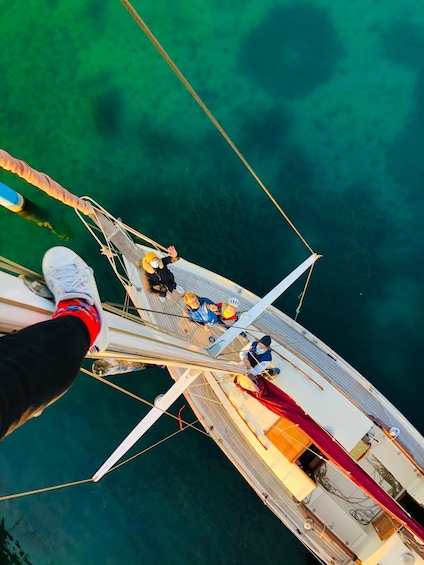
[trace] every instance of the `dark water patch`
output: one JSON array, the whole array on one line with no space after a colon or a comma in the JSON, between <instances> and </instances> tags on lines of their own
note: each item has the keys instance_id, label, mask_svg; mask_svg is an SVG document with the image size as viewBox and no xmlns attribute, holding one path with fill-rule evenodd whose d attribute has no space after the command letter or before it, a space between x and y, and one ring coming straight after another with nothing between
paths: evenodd
<instances>
[{"instance_id":1,"label":"dark water patch","mask_svg":"<svg viewBox=\"0 0 424 565\"><path fill-rule=\"evenodd\" d=\"M421 371L417 370L404 371L404 365L399 369L390 367L383 363L378 351L371 347L367 348L368 377L376 386L380 390L390 398L392 402L419 431L422 435L424 431L424 413L414 407L413 395L412 391L422 391L422 376ZM421 324L424 301L418 294L411 298L405 289L404 303L416 324L403 326L400 339L393 340L393 336L400 336L400 326L399 319L391 320L387 326L379 330L378 339L384 345L389 357L391 353L390 349L393 348L400 359L407 360L407 367L422 367L424 361L422 335L415 330Z\"/></svg>"},{"instance_id":2,"label":"dark water patch","mask_svg":"<svg viewBox=\"0 0 424 565\"><path fill-rule=\"evenodd\" d=\"M340 194L328 193L324 196L325 204L325 222L321 222L321 229L324 239L328 241L329 230L336 236L331 242L331 255L337 257L338 267L343 271L346 278L344 283L351 281L359 276L361 281L366 282L368 289L379 286L381 278L385 275L383 266L374 255L374 250L380 249L385 245L389 228L387 216L374 198L371 187L364 185L356 185L344 190Z\"/></svg>"},{"instance_id":3,"label":"dark water patch","mask_svg":"<svg viewBox=\"0 0 424 565\"><path fill-rule=\"evenodd\" d=\"M105 30L106 16L106 9L108 4L102 0L87 0L86 7L85 5L87 15L90 21L94 25L96 30L96 34Z\"/></svg>"},{"instance_id":4,"label":"dark water patch","mask_svg":"<svg viewBox=\"0 0 424 565\"><path fill-rule=\"evenodd\" d=\"M135 134L135 141L136 145L139 149L141 154L147 157L153 165L164 161L164 156L168 156L176 157L186 151L183 139L176 139L171 132L167 130L154 125L154 119L150 119L148 116L144 116L140 122L136 127Z\"/></svg>"},{"instance_id":5,"label":"dark water patch","mask_svg":"<svg viewBox=\"0 0 424 565\"><path fill-rule=\"evenodd\" d=\"M239 230L243 233L246 228L246 214L245 209L248 199L242 199L236 187L240 185L229 172L206 178L200 179L193 185L177 183L168 202L169 216L175 220L177 231L183 230L185 245L184 254L206 267L216 264L219 273L235 272L235 264L234 255L238 257L247 251L242 243L237 240L237 249L234 245L234 230ZM222 247L222 241L227 243Z\"/></svg>"},{"instance_id":6,"label":"dark water patch","mask_svg":"<svg viewBox=\"0 0 424 565\"><path fill-rule=\"evenodd\" d=\"M267 204L265 196L257 189L248 173L241 168L238 160L235 156L228 158L228 150L223 141L214 134L201 139L196 148L197 164L193 164L193 171L176 173L167 181L156 178L151 187L143 190L142 206L147 205L142 216L153 224L148 227L151 236L155 239L155 234L160 234L160 241L167 245L174 243L178 248L182 256L239 282L243 281L246 286L256 292L261 282L251 265L251 253L258 253L262 242L261 258L267 255L275 242L276 232L272 225L273 211ZM264 286L268 290L268 280ZM268 240L269 246L264 243Z\"/></svg>"},{"instance_id":7,"label":"dark water patch","mask_svg":"<svg viewBox=\"0 0 424 565\"><path fill-rule=\"evenodd\" d=\"M423 158L424 152L424 132L423 128L424 124L413 119L408 121L404 128L387 148L386 152L387 168L396 180L408 188L414 194L421 189L424 176L424 162Z\"/></svg>"},{"instance_id":8,"label":"dark water patch","mask_svg":"<svg viewBox=\"0 0 424 565\"><path fill-rule=\"evenodd\" d=\"M388 29L381 33L381 49L383 56L393 62L409 68L416 68L423 65L424 47L424 29L413 22L407 21L398 21L393 23Z\"/></svg>"},{"instance_id":9,"label":"dark water patch","mask_svg":"<svg viewBox=\"0 0 424 565\"><path fill-rule=\"evenodd\" d=\"M279 104L269 108L252 109L247 113L243 117L239 133L240 139L242 140L240 145L245 148L249 155L264 158L272 157L276 154L283 144L287 135L291 129L293 120L291 115L283 105Z\"/></svg>"},{"instance_id":10,"label":"dark water patch","mask_svg":"<svg viewBox=\"0 0 424 565\"><path fill-rule=\"evenodd\" d=\"M8 530L5 526L5 520L3 517L0 522L0 564L19 565L31 565L31 562L22 548L20 542L13 537L11 533L13 527Z\"/></svg>"},{"instance_id":11,"label":"dark water patch","mask_svg":"<svg viewBox=\"0 0 424 565\"><path fill-rule=\"evenodd\" d=\"M352 186L347 177L344 184L346 188L339 192L323 187L314 173L312 165L299 146L287 144L281 157L281 164L277 177L275 195L290 218L294 219L297 227L316 252L324 254L324 258L317 263L308 296L306 312L313 313L311 317L306 318L306 326L337 348L333 334L324 334L330 327L326 323L324 333L321 326L322 322L338 303L338 312L333 316L336 321L341 310L349 311L349 316L363 314L360 309L352 313L351 296L357 297L362 288L371 294L376 291L381 283L381 277L388 274L384 263L375 257L375 250L385 246L389 228L387 218L381 209L371 187L364 185ZM285 294L279 304L282 309L292 315L298 300L298 290L296 286ZM309 302L312 295L312 307ZM342 347L337 351L345 351Z\"/></svg>"},{"instance_id":12,"label":"dark water patch","mask_svg":"<svg viewBox=\"0 0 424 565\"><path fill-rule=\"evenodd\" d=\"M263 20L247 35L242 44L238 63L239 71L247 75L256 86L263 86L271 96L278 98L302 98L309 95L313 90L330 79L334 72L337 64L344 54L344 49L327 11L307 3L298 3L288 6L276 6L270 10Z\"/></svg>"},{"instance_id":13,"label":"dark water patch","mask_svg":"<svg viewBox=\"0 0 424 565\"><path fill-rule=\"evenodd\" d=\"M414 98L415 106L413 120L415 117L416 121L422 125L424 124L424 52L423 54L423 63L420 68L416 82L415 87L414 94Z\"/></svg>"},{"instance_id":14,"label":"dark water patch","mask_svg":"<svg viewBox=\"0 0 424 565\"><path fill-rule=\"evenodd\" d=\"M313 195L313 187L314 180L313 167L302 150L298 145L291 143L285 143L278 155L279 163L279 167L276 179L276 192L279 196L284 209L291 215L293 213L298 213L299 209L304 213L312 204L311 199Z\"/></svg>"},{"instance_id":15,"label":"dark water patch","mask_svg":"<svg viewBox=\"0 0 424 565\"><path fill-rule=\"evenodd\" d=\"M405 229L396 216L390 215L381 207L370 186L352 186L339 194L321 189L316 195L305 189L304 200L309 202L305 213L314 232L313 242L316 249L325 255L315 268L299 321L350 362L383 392L392 398L397 398L398 367L392 367L385 357L393 346L397 350L393 357L407 360L416 359L415 367L422 364L422 349L419 336L416 332L421 312L415 291L409 292L410 285L416 280L423 265L405 259L405 254L399 251L404 245L406 250L410 247ZM419 427L423 421L421 414L411 414L408 405L408 389L398 396L397 405ZM403 315L417 322L406 325L399 343L393 344L393 336L398 334ZM374 334L369 334L370 323L379 331ZM409 380L415 379L414 375L410 375ZM385 308L388 316L384 317Z\"/></svg>"},{"instance_id":16,"label":"dark water patch","mask_svg":"<svg viewBox=\"0 0 424 565\"><path fill-rule=\"evenodd\" d=\"M111 88L102 92L102 93L92 97L90 101L92 115L97 131L102 135L106 137L110 137L118 134L121 129L121 117L123 105L123 101L122 96L119 90L115 88Z\"/></svg>"},{"instance_id":17,"label":"dark water patch","mask_svg":"<svg viewBox=\"0 0 424 565\"><path fill-rule=\"evenodd\" d=\"M422 186L424 174L424 65L420 70L417 79L414 95L415 106L404 127L394 139L386 147L386 166L389 173L391 173L395 180L402 184L410 198L411 204L416 205L418 199L422 200Z\"/></svg>"},{"instance_id":18,"label":"dark water patch","mask_svg":"<svg viewBox=\"0 0 424 565\"><path fill-rule=\"evenodd\" d=\"M363 289L370 294L377 292L385 276L390 276L390 266L385 264L374 253L386 244L389 228L395 239L393 226L389 226L387 218L380 208L369 186L349 186L339 193L320 187L312 176L311 169L299 149L292 148L281 168L279 175L281 188L285 191L280 199L289 217L306 219L306 227L298 226L317 252L323 253L324 257L317 265L308 297L323 293L306 310L314 313L306 325L326 340L319 323L338 303L338 313L333 317L337 320L342 310L349 311L349 316L361 315L360 309L355 313L351 313L352 304L348 297L355 296ZM295 290L287 293L283 300L285 309L296 302ZM333 334L328 334L328 341L337 347ZM318 281L325 282L326 288L321 287Z\"/></svg>"}]
</instances>

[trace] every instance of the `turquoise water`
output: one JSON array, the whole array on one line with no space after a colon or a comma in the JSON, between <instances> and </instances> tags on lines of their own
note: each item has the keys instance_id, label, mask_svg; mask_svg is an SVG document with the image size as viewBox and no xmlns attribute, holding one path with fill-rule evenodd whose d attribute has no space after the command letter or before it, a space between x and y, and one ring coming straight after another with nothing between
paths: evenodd
<instances>
[{"instance_id":1,"label":"turquoise water","mask_svg":"<svg viewBox=\"0 0 424 565\"><path fill-rule=\"evenodd\" d=\"M421 405L423 236L424 112L424 8L414 0L375 2L302 2L194 0L172 4L159 0L134 5L313 248L325 256L316 267L299 320L354 365L422 431L424 422ZM88 194L125 221L164 244L175 244L184 257L221 273L261 295L306 257L306 251L119 2L38 0L21 6L2 2L0 26L0 146L51 176L77 195ZM301 546L271 514L207 437L187 430L111 474L99 485L88 484L0 503L5 525L32 565L165 564L207 565L305 564L308 558ZM12 493L88 478L147 409L81 374L72 391L42 415L2 442L0 492ZM57 233L0 209L0 253L37 271L46 248L65 242L85 257L95 269L103 299L117 302L123 295L90 238L73 213L11 175L0 171L0 179L35 203L38 220L49 222ZM120 384L151 401L171 384L164 370L122 376ZM133 452L141 451L178 429L173 419L162 419ZM295 311L300 285L279 301L279 306L291 316ZM181 399L174 408L175 414L184 403Z\"/></svg>"}]
</instances>

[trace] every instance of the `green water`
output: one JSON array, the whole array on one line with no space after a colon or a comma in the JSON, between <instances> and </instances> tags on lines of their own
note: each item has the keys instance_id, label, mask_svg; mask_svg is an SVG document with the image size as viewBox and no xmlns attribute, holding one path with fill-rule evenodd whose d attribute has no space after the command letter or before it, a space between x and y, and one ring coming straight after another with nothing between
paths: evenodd
<instances>
[{"instance_id":1,"label":"green water","mask_svg":"<svg viewBox=\"0 0 424 565\"><path fill-rule=\"evenodd\" d=\"M316 267L299 320L365 374L420 430L424 430L421 377L423 359L421 338L423 258L424 90L424 6L414 0L375 2L317 0L313 2L192 0L172 3L156 0L134 5L313 248L325 256ZM183 256L221 273L262 295L306 256L305 249L117 0L44 0L10 3L0 1L0 146L46 173L78 195L88 194L125 221L164 244L175 244ZM98 485L88 484L0 503L5 525L32 565L144 564L149 565L304 565L308 558L301 546L271 514L207 437L187 430L110 475ZM62 400L1 443L0 493L12 493L88 478L145 411L143 406L80 374L75 387ZM35 203L38 219L51 223L55 232L0 209L0 253L37 271L46 248L66 242L94 266L103 299L117 302L123 295L96 247L71 210L64 208L12 175L0 171L0 179ZM151 401L171 384L164 370L122 376L120 384ZM162 419L133 452L141 451L177 429L174 420ZM301 285L279 301L279 307L293 316ZM184 403L181 399L174 408L175 414Z\"/></svg>"}]
</instances>

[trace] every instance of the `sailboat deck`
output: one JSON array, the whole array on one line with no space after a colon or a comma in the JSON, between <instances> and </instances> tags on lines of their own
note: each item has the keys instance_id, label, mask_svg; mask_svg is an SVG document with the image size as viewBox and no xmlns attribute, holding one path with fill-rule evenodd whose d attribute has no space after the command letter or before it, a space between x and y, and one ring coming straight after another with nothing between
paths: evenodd
<instances>
[{"instance_id":1,"label":"sailboat deck","mask_svg":"<svg viewBox=\"0 0 424 565\"><path fill-rule=\"evenodd\" d=\"M281 521L302 540L302 535L308 535L307 543L320 556L330 557L335 565L353 565L352 556L340 546L334 544L334 540L321 536L322 532L317 528L306 533L303 528L303 523L307 513L292 496L289 491L281 487L281 482L270 467L264 460L257 456L246 437L240 430L229 418L225 407L211 388L205 376L201 374L191 387L196 391L196 395L186 395L196 415L211 437L216 441L227 456L260 497L264 504L271 508Z\"/></svg>"},{"instance_id":2,"label":"sailboat deck","mask_svg":"<svg viewBox=\"0 0 424 565\"><path fill-rule=\"evenodd\" d=\"M415 461L420 468L424 470L424 449L422 437L417 431L397 409L363 377L332 350L305 329L283 313L271 306L256 320L254 326L250 326L247 333L250 339L266 334L272 335L274 343L279 344L313 369L348 398L365 414L369 416L388 430L394 426L401 431L396 441ZM128 273L136 287L138 297L144 306L144 310L138 312L141 318L165 331L186 341L195 347L206 348L210 343L210 336L217 337L223 330L218 326L213 327L211 332L183 317L183 298L176 291L172 292L174 299L161 302L157 296L148 293L143 287L141 280L142 271L134 265L150 248L136 244L120 229L103 215L99 215L98 219L107 238L124 256ZM240 303L240 311L248 311L260 298L236 283L182 259L171 265L177 283L187 291L192 291L201 296L205 296L216 302L224 301L230 296L236 296ZM238 353L245 342L239 338L221 354L228 361L238 361Z\"/></svg>"},{"instance_id":3,"label":"sailboat deck","mask_svg":"<svg viewBox=\"0 0 424 565\"><path fill-rule=\"evenodd\" d=\"M267 440L266 433L279 418L251 398L244 402L243 409L238 411L231 397L234 387L231 376L214 370L203 372L185 393L194 412L208 432L262 499L296 536L326 561L343 565L352 564L356 561L346 539L337 540L332 533L324 534L318 527L306 533L303 527L304 519L309 515L305 495L294 498L290 490L283 487L275 467L261 454L273 443ZM312 390L309 400L315 410L325 413L325 393L320 397L320 387L333 390L356 411L356 421L346 426L346 418L340 428L353 432L350 440L359 434L359 439L369 425L369 416L387 431L394 426L401 431L395 442L419 467L424 468L424 454L422 438L409 422L368 382L333 351L290 318L273 307L269 307L246 331L250 340L266 333L273 337L272 347L275 353L282 351L283 355L274 354L274 363L283 370L274 382L289 393L289 372L300 375L297 386L303 395L306 389ZM127 289L132 299L136 296L139 315L148 325L190 344L193 349L204 351L210 343L211 336L218 337L223 330L217 326L210 331L190 321L184 316L182 295L174 291L172 300L160 301L158 297L147 292L142 285L141 271L134 265L150 248L134 244L123 233L118 233L113 242L125 256L125 265L130 283ZM224 301L230 296L238 296L241 311L248 311L260 298L230 281L182 259L170 266L177 283L187 290L217 302ZM238 362L238 352L245 343L240 337L221 353L222 358L231 362ZM170 366L170 373L177 381L185 370ZM256 448L252 449L252 436L256 437ZM243 413L248 416L241 425ZM232 409L236 417L229 415Z\"/></svg>"},{"instance_id":4,"label":"sailboat deck","mask_svg":"<svg viewBox=\"0 0 424 565\"><path fill-rule=\"evenodd\" d=\"M315 368L325 379L331 383L373 420L387 430L393 427L398 428L400 432L396 440L397 444L402 447L421 469L424 469L424 449L423 438L404 416L397 409L358 372L326 345L298 324L271 306L257 322L258 329L266 330L271 333L278 332L285 347L293 352L296 356ZM279 316L283 316L287 319L281 324Z\"/></svg>"},{"instance_id":5,"label":"sailboat deck","mask_svg":"<svg viewBox=\"0 0 424 565\"><path fill-rule=\"evenodd\" d=\"M139 315L148 325L179 339L185 341L194 348L202 349L206 348L225 331L225 327L217 324L210 328L204 327L191 321L185 313L183 295L176 291L172 292L172 299L161 301L158 295L149 293L145 290L142 284L142 271L126 260L126 265L132 282L135 284L136 302L143 305L138 310ZM171 266L176 282L187 291L194 292L200 296L205 296L216 302L224 300L229 296L235 295L238 291L232 283L226 285L220 280L212 280L209 272L207 277L196 271L201 269L185 261L181 260ZM238 337L234 344L225 353L225 360L239 362L239 357L238 353L246 341ZM134 296L134 290L128 292Z\"/></svg>"},{"instance_id":6,"label":"sailboat deck","mask_svg":"<svg viewBox=\"0 0 424 565\"><path fill-rule=\"evenodd\" d=\"M247 331L249 340L267 333L273 337L273 348L283 347L309 366L350 400L365 414L381 424L387 430L393 427L399 428L400 433L397 441L415 460L420 467L424 468L424 452L421 436L393 405L386 400L373 386L333 351L294 321L273 307L269 307ZM239 299L241 312L249 309L260 299L233 282L181 259L180 261L171 265L177 283L201 296L205 296L217 302L234 295ZM151 322L198 347L208 347L211 333L207 330L183 317L183 297L174 291L174 300L161 301L155 296L141 290L146 307L151 312L144 312ZM240 337L222 353L226 360L238 362L238 353L245 343ZM219 336L223 329L216 325L211 331L214 337ZM278 366L282 363L277 359L274 365ZM282 379L278 378L275 384L280 384Z\"/></svg>"}]
</instances>

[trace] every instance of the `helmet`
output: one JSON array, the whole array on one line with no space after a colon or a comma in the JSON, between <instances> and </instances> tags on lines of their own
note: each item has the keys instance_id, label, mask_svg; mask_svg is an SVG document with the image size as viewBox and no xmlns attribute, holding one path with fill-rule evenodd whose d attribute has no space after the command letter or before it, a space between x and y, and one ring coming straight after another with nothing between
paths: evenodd
<instances>
[{"instance_id":1,"label":"helmet","mask_svg":"<svg viewBox=\"0 0 424 565\"><path fill-rule=\"evenodd\" d=\"M146 263L150 263L151 261L157 257L157 254L153 252L149 252L145 255L144 259Z\"/></svg>"},{"instance_id":2,"label":"helmet","mask_svg":"<svg viewBox=\"0 0 424 565\"><path fill-rule=\"evenodd\" d=\"M236 308L240 307L239 306L239 301L238 299L234 297L230 297L227 302L230 305Z\"/></svg>"}]
</instances>

